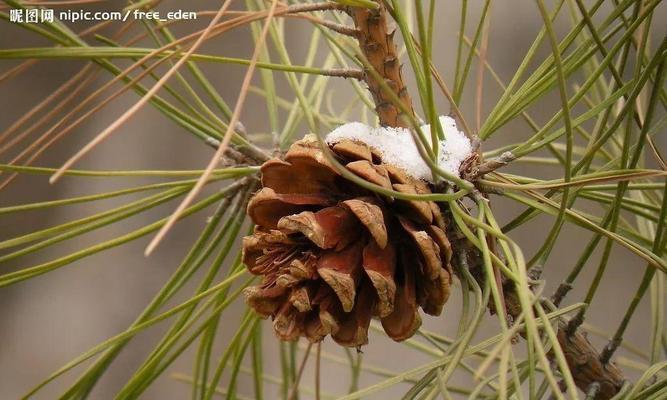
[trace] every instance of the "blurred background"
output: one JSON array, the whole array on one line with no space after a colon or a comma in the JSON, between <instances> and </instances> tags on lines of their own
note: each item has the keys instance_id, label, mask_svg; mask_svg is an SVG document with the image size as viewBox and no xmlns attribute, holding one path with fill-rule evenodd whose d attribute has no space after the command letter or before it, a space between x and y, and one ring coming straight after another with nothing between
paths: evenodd
<instances>
[{"instance_id":1,"label":"blurred background","mask_svg":"<svg viewBox=\"0 0 667 400\"><path fill-rule=\"evenodd\" d=\"M195 240L212 208L181 221L149 259L142 255L151 235L79 261L36 278L0 289L0 399L16 399L74 357L127 328L167 280ZM101 170L150 169L203 169L214 152L148 105L78 164L76 168ZM509 0L492 4L488 60L504 81L508 82L543 24L535 1ZM84 66L83 60L43 60L16 78L0 82L0 128L2 132ZM623 249L615 248L600 292L588 313L587 323L603 331L614 332L643 272L644 263ZM66 177L53 186L47 183L48 176L21 175L0 193L0 207L98 193L156 181L142 178L88 178ZM178 203L170 202L130 219L11 262L0 264L2 274L49 261L87 246L116 237L168 215ZM118 206L141 197L132 195L110 200L0 216L0 241ZM35 162L36 166L57 167L139 99L134 93L128 93L115 100L62 139ZM169 325L164 322L136 337L100 381L90 398L112 399ZM438 69L448 83L453 81L460 1L439 2L434 56ZM393 342L375 331L363 349L365 362L397 372L431 361L430 356ZM550 295L567 273L592 234L567 224L545 270L545 294ZM192 374L192 351L188 351L142 396L147 399L181 399L190 396L190 386L174 378L174 374ZM250 59L254 44L245 26L209 41L197 52ZM245 70L242 66L200 63L204 72L229 104L234 105ZM538 249L552 224L552 218L542 216L511 233L528 258ZM451 337L456 331L460 309L460 288L457 284L441 318L424 317L425 328ZM51 46L47 41L3 20L0 24L0 48ZM285 43L295 64L302 64L311 30L306 21L289 19ZM241 120L251 135L267 136L268 125L264 99L250 94ZM323 358L324 392L345 393L350 382L349 368ZM531 131L518 119L507 125L483 146L487 150L530 137ZM645 299L627 332L626 340L645 350L650 316ZM243 304L241 300L222 319L214 354L219 356L238 325ZM264 322L264 353L267 373L279 376L278 347L268 322ZM203 0L192 2L167 0L160 3L158 10L216 10L222 2ZM556 90L529 110L536 121L545 122L560 106ZM349 83L335 77L329 82L334 108L343 110L352 92ZM564 304L581 301L599 259L598 251ZM559 169L517 163L506 170L527 176L560 177ZM502 225L524 209L511 201L495 196L492 202ZM78 369L49 385L37 398L56 398L83 369ZM483 106L486 115L502 93L491 79L485 79ZM209 15L194 21L173 24L173 30L177 37L207 26ZM474 86L470 84L461 107L469 121L474 121ZM666 7L659 6L652 45L665 35ZM80 6L92 10L119 10L127 4L121 1L100 1ZM479 18L482 1L469 2L471 30ZM398 385L373 398L399 398L407 387ZM275 74L282 95L291 100L293 96L280 72ZM330 340L325 341L323 351L343 358L345 354ZM488 316L480 333L497 331L497 318ZM379 382L382 378L362 373L360 387ZM566 11L556 24L559 33L565 32L569 23ZM469 375L462 374L451 381L456 385L471 386ZM239 393L252 394L251 380L245 375ZM313 368L307 368L302 381L305 386L313 386ZM268 399L277 396L279 386L268 384L264 389ZM0 74L12 68L17 62L0 61ZM111 78L103 70L97 78L97 87ZM607 341L594 335L589 338L600 349ZM543 45L536 60L542 60L551 50ZM663 150L667 144L666 135L660 134L657 143ZM76 32L88 27L87 23L69 24ZM450 111L444 99L439 99L443 115ZM636 377L638 372L622 367L628 377ZM599 212L595 206L578 203L581 208ZM233 8L242 10L244 2L236 1ZM6 153L0 161L6 163L13 156ZM176 305L186 297L180 296L170 303ZM621 349L617 356L633 357ZM153 44L145 41L137 45L147 47ZM84 98L92 88L77 95ZM478 65L474 62L471 81ZM138 26L129 32L140 32Z\"/></svg>"}]
</instances>

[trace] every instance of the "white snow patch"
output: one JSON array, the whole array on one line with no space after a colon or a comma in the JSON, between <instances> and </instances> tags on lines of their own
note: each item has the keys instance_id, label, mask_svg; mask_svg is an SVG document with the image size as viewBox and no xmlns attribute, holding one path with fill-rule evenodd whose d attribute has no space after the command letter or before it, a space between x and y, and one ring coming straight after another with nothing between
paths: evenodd
<instances>
[{"instance_id":1,"label":"white snow patch","mask_svg":"<svg viewBox=\"0 0 667 400\"><path fill-rule=\"evenodd\" d=\"M404 170L413 177L427 181L433 182L432 171L421 156L409 130L402 128L396 128L386 127L374 128L359 122L353 122L341 126L329 133L326 138L326 143L332 145L346 139L362 142L373 148L379 152L383 162L391 164ZM447 116L440 116L439 120L445 137L439 144L438 167L454 175L459 176L459 168L461 164L472 152L472 145L463 132L459 131L454 120ZM424 135L430 143L431 135L431 126L427 124L420 127Z\"/></svg>"}]
</instances>

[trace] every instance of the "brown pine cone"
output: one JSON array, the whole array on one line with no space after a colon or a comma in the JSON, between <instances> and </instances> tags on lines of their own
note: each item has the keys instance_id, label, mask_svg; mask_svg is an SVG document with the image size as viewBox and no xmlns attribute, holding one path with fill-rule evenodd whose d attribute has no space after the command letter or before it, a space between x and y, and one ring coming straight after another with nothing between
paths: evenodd
<instances>
[{"instance_id":1,"label":"brown pine cone","mask_svg":"<svg viewBox=\"0 0 667 400\"><path fill-rule=\"evenodd\" d=\"M251 273L262 276L261 285L247 288L245 292L247 303L262 317L272 317L275 333L281 340L295 340L304 335L312 342L320 342L330 333L336 342L344 346L356 347L368 343L368 330L371 317L379 317L386 333L394 340L401 341L411 337L421 324L418 306L431 315L439 315L449 295L452 272L450 263L451 247L446 235L445 221L438 206L433 202L400 200L378 195L360 187L340 176L324 157L315 138L307 137L292 145L284 159L270 159L261 168L263 188L249 201L248 214L256 226L254 234L243 239L243 261ZM427 183L411 178L398 168L382 163L378 154L367 145L347 140L334 145L330 148L346 168L368 181L402 193L431 193Z\"/></svg>"}]
</instances>

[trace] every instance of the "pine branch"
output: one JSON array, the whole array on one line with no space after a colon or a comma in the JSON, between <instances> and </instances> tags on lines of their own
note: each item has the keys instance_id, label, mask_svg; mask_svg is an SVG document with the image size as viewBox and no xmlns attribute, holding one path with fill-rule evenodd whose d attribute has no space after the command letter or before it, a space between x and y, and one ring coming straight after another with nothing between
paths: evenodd
<instances>
[{"instance_id":1,"label":"pine branch","mask_svg":"<svg viewBox=\"0 0 667 400\"><path fill-rule=\"evenodd\" d=\"M403 109L414 111L409 93L401 75L401 65L397 57L397 50L393 40L394 30L389 28L388 15L385 5L381 0L376 0L378 7L374 9L349 7L348 12L353 18L357 31L357 38L362 52L378 74L370 74L366 71L364 78L373 97L381 126L408 127L402 119L400 108L392 102L379 83L373 76L379 76L403 103ZM587 338L587 333L581 328L569 333L566 321L560 321L558 332L558 340L577 387L590 397L599 400L609 399L619 392L625 379L621 371L612 362L602 363L600 354ZM506 311L509 317L516 319L522 311L513 284L504 282L503 294ZM473 179L506 164L513 156L509 153L488 162L479 164L468 178ZM483 266L471 265L471 270L482 270ZM481 282L483 274L472 274ZM464 251L473 251L471 245L465 246ZM480 256L471 258L482 263ZM489 309L494 313L493 304L489 303Z\"/></svg>"}]
</instances>

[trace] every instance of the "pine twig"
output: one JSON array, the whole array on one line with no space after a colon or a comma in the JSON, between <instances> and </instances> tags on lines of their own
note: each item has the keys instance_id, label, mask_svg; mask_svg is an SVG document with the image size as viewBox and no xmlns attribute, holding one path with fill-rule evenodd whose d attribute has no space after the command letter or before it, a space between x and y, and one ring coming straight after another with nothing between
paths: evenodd
<instances>
[{"instance_id":1,"label":"pine twig","mask_svg":"<svg viewBox=\"0 0 667 400\"><path fill-rule=\"evenodd\" d=\"M401 74L401 65L398 59L398 53L393 40L395 29L389 27L387 10L383 2L378 0L378 7L373 9L350 7L348 11L354 21L357 32L357 38L362 52L370 64L401 101L405 107L414 114L411 99ZM380 83L374 76L366 71L364 78L373 97L381 126L408 127L407 123L402 120L400 110L383 90Z\"/></svg>"},{"instance_id":2,"label":"pine twig","mask_svg":"<svg viewBox=\"0 0 667 400\"><path fill-rule=\"evenodd\" d=\"M570 331L568 321L560 320L558 326L557 338L576 385L580 390L588 395L593 394L595 400L609 400L620 391L625 381L622 371L612 361L602 362L601 353L588 341L588 333L580 327ZM513 318L517 318L521 311L517 293L511 288L504 293L508 312ZM553 356L551 351L548 356Z\"/></svg>"},{"instance_id":3,"label":"pine twig","mask_svg":"<svg viewBox=\"0 0 667 400\"><path fill-rule=\"evenodd\" d=\"M615 395L622 387L624 380L622 372L611 362L603 363L599 353L588 340L587 333L580 328L568 336L567 325L564 321L559 324L558 336L558 340L564 353L576 385L586 393L590 393L592 388L597 387L597 390L593 399L609 399Z\"/></svg>"}]
</instances>

